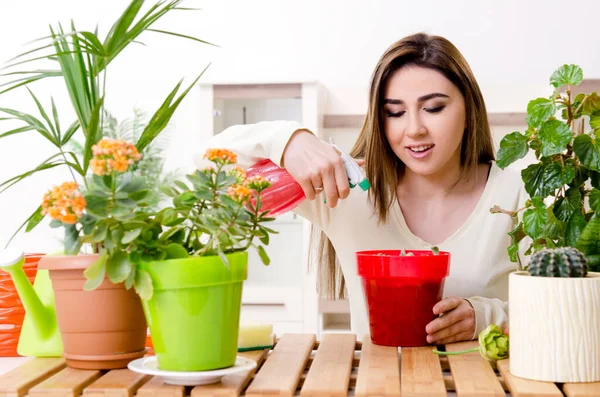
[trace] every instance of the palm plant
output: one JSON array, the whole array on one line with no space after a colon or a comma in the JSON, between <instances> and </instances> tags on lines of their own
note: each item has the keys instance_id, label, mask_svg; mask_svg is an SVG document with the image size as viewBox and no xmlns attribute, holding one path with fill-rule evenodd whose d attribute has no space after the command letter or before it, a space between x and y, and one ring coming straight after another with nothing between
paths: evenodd
<instances>
[{"instance_id":1,"label":"palm plant","mask_svg":"<svg viewBox=\"0 0 600 397\"><path fill-rule=\"evenodd\" d=\"M144 14L140 12L146 0L131 0L128 6L115 22L104 39L100 40L97 27L94 32L78 30L72 20L70 30L65 30L61 24L50 28L50 35L33 41L42 45L10 59L2 76L11 80L0 85L0 95L22 87L27 89L39 112L38 116L7 108L0 108L0 113L5 114L0 120L16 120L24 124L16 128L0 133L0 138L32 131L37 132L57 148L57 152L32 169L0 183L0 194L30 176L42 171L61 166L67 166L74 180L81 179L85 185L92 153L92 146L102 139L105 131L105 105L107 73L108 67L120 53L132 43L138 43L139 36L146 31L188 39L206 44L210 43L191 36L153 28L157 21L173 11L194 9L181 7L182 0L161 0L152 5ZM179 105L204 72L206 68L178 95L183 80L179 81L150 119L135 142L138 150L141 154L165 128ZM67 128L61 127L56 106L51 97L51 110L47 111L30 87L33 83L53 77L62 77L77 119L68 124ZM18 229L15 235L24 228L28 233L43 220L42 210L39 206ZM77 131L82 131L84 139L82 154L78 155L69 149L69 144ZM17 66L40 63L49 62L56 65L56 69L33 68L26 70L14 70Z\"/></svg>"}]
</instances>

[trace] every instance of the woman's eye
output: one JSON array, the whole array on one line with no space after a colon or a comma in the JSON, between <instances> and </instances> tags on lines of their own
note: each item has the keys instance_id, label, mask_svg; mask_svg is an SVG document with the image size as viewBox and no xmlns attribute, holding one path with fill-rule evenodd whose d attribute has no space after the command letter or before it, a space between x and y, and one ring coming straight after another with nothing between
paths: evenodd
<instances>
[{"instance_id":1,"label":"woman's eye","mask_svg":"<svg viewBox=\"0 0 600 397\"><path fill-rule=\"evenodd\" d=\"M406 111L393 112L387 111L387 116L390 117L401 117L405 112Z\"/></svg>"},{"instance_id":2,"label":"woman's eye","mask_svg":"<svg viewBox=\"0 0 600 397\"><path fill-rule=\"evenodd\" d=\"M425 110L429 113L438 113L442 111L445 107L446 106L437 106L439 107L429 108L425 108Z\"/></svg>"}]
</instances>

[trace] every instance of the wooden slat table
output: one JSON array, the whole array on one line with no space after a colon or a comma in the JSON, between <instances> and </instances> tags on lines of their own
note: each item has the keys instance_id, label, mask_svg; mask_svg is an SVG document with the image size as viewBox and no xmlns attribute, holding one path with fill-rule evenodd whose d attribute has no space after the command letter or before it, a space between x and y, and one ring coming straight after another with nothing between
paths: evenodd
<instances>
[{"instance_id":1,"label":"wooden slat table","mask_svg":"<svg viewBox=\"0 0 600 397\"><path fill-rule=\"evenodd\" d=\"M277 342L274 349L239 353L257 362L257 368L249 372L225 377L220 384L192 387L167 385L160 378L141 375L128 370L88 371L67 368L62 358L44 358L34 359L0 376L0 397L199 397L210 396L225 397L292 396L309 397L376 396L429 397L456 396L460 397L505 396L507 392L516 397L556 397L560 396L577 397L600 396L600 383L558 385L551 383L530 381L514 377L509 372L509 360L499 361L497 372L477 352L455 356L441 357L432 353L432 347L404 348L383 347L372 344L368 336L359 342L353 334L326 334L319 342L313 334L285 334ZM445 350L454 351L476 347L476 341L447 345Z\"/></svg>"}]
</instances>

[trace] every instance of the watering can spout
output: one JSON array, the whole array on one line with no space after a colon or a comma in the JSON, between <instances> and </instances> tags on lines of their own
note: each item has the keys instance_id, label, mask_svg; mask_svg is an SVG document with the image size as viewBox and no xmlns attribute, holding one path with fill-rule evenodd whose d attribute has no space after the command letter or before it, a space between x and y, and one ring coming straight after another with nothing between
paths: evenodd
<instances>
[{"instance_id":1,"label":"watering can spout","mask_svg":"<svg viewBox=\"0 0 600 397\"><path fill-rule=\"evenodd\" d=\"M43 281L39 270L36 279L36 287L33 287L23 269L25 258L24 252L14 248L8 248L0 251L0 268L10 274L26 313L18 348L20 354L26 356L60 356L62 352L62 343L58 329L56 315L53 303L48 301L47 297L41 298L38 294L38 280ZM35 339L35 343L30 342Z\"/></svg>"}]
</instances>

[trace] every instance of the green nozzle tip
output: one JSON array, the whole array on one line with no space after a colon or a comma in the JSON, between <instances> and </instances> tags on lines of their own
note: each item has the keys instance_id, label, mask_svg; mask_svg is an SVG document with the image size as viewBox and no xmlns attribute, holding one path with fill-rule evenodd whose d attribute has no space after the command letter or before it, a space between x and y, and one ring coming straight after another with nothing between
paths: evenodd
<instances>
[{"instance_id":1,"label":"green nozzle tip","mask_svg":"<svg viewBox=\"0 0 600 397\"><path fill-rule=\"evenodd\" d=\"M370 184L368 180L366 179L364 179L358 184L360 188L364 191L368 190L370 188Z\"/></svg>"}]
</instances>

